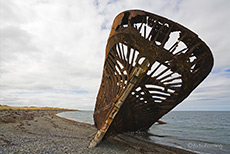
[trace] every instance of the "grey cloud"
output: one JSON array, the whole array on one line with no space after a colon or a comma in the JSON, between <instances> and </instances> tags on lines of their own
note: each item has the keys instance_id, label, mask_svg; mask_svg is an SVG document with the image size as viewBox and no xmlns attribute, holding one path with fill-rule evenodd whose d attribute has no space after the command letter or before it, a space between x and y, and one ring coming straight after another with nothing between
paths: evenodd
<instances>
[{"instance_id":1,"label":"grey cloud","mask_svg":"<svg viewBox=\"0 0 230 154\"><path fill-rule=\"evenodd\" d=\"M186 109L190 108L199 109L199 106L205 109L203 102L215 106L216 99L220 99L223 106L230 100L226 90L229 84L229 80L223 70L229 69L229 65L228 42L230 42L230 38L226 35L229 31L229 20L227 20L229 13L229 2L225 1L200 1L188 0L184 1L176 0L165 1L153 0L140 1L138 0L131 0L113 1L113 2L101 0L95 1L76 1L72 0L46 1L31 0L25 1L8 1L1 1L1 24L1 29L0 56L1 60L0 65L0 104L22 105L53 106L86 109L93 109L96 97L100 84L105 54L105 49L111 26L115 16L123 10L134 9L141 9L161 15L178 22L196 32L210 47L215 57L215 64L214 71L219 73L212 73L192 94L185 102L178 106L178 109ZM55 89L67 91L88 91L88 93L80 94L78 93L72 94L49 92ZM39 94L33 94L29 92L43 91ZM20 95L20 92L25 93L28 95ZM203 101L207 99L211 101Z\"/></svg>"},{"instance_id":2,"label":"grey cloud","mask_svg":"<svg viewBox=\"0 0 230 154\"><path fill-rule=\"evenodd\" d=\"M32 38L28 32L18 27L14 26L6 26L8 27L1 28L1 42L0 46L1 50L1 60L3 61L7 60L14 59L14 60L18 58L17 56L21 54L33 54L33 53L38 51L38 49L36 46L35 47L31 41Z\"/></svg>"}]
</instances>

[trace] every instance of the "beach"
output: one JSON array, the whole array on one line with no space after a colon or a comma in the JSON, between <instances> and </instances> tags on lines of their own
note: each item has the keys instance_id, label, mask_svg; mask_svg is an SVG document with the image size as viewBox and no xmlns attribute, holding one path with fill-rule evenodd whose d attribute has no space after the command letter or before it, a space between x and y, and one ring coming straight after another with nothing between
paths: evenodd
<instances>
[{"instance_id":1,"label":"beach","mask_svg":"<svg viewBox=\"0 0 230 154\"><path fill-rule=\"evenodd\" d=\"M157 153L172 154L177 153L190 154L194 152L192 152L177 148L173 147L166 146L142 140L129 134L121 134L116 136L110 137L105 140L95 148L87 148L94 135L91 135L96 132L96 128L92 125L69 120L67 119L56 116L57 113L63 112L64 111L52 110L6 110L4 111L0 111L0 153L69 153L86 153L84 154L93 153L97 154L106 153L114 154L127 153Z\"/></svg>"}]
</instances>

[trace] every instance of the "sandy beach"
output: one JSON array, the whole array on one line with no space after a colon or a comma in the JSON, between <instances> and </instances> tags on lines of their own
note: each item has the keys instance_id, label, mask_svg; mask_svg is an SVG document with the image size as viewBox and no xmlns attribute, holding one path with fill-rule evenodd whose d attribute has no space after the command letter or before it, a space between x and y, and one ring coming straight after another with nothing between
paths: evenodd
<instances>
[{"instance_id":1,"label":"sandy beach","mask_svg":"<svg viewBox=\"0 0 230 154\"><path fill-rule=\"evenodd\" d=\"M39 110L29 111L17 110L15 111L9 110L7 111L0 111L0 153L61 153L74 153L97 154L108 153L112 154L129 153L135 154L142 153L154 153L171 154L178 153L189 154L193 153L182 149L151 143L132 136L133 135L123 134L117 136L111 137L105 140L95 148L90 149L88 146L91 140L94 136L91 135L96 132L96 128L89 124L81 123L73 121L56 116L56 114L64 111L55 111Z\"/></svg>"}]
</instances>

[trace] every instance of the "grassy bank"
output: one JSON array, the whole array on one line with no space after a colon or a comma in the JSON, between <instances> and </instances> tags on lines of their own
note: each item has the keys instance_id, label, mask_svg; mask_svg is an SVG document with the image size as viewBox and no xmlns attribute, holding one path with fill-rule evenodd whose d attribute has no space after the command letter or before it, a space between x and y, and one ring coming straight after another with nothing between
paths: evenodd
<instances>
[{"instance_id":1,"label":"grassy bank","mask_svg":"<svg viewBox=\"0 0 230 154\"><path fill-rule=\"evenodd\" d=\"M16 107L5 105L0 105L0 110L56 110L71 111L76 111L78 110L70 109L61 108L53 107L36 107L32 106L28 107Z\"/></svg>"}]
</instances>

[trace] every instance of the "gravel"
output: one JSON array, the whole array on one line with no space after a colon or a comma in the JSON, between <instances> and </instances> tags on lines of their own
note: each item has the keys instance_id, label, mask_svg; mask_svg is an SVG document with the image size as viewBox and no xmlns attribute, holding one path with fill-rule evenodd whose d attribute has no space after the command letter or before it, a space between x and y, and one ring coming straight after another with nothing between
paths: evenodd
<instances>
[{"instance_id":1,"label":"gravel","mask_svg":"<svg viewBox=\"0 0 230 154\"><path fill-rule=\"evenodd\" d=\"M22 153L29 154L33 153L40 154L38 153L47 154L61 154L66 153L87 154L91 153L96 154L115 154L128 153L126 154L147 153L193 153L184 150L170 147L147 142L139 139L127 134L120 135L113 137L111 137L105 140L95 148L87 148L90 142L94 136L90 135L96 132L96 128L89 124L82 123L71 121L57 116L55 115L61 111L23 111L20 110L16 111L0 111L0 153L7 153L5 154L14 153L18 154Z\"/></svg>"}]
</instances>

